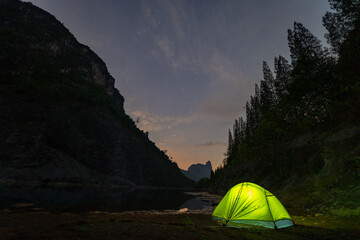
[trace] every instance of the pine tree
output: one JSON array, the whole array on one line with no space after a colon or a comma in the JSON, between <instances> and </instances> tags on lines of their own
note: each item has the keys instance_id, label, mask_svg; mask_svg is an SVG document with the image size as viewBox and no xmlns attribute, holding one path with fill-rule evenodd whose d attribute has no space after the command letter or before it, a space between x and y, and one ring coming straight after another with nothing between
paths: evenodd
<instances>
[{"instance_id":1,"label":"pine tree","mask_svg":"<svg viewBox=\"0 0 360 240\"><path fill-rule=\"evenodd\" d=\"M258 125L258 124L261 120L261 113L260 96L260 89L258 85L256 83L255 85L255 90L254 101L253 105L255 117L257 125Z\"/></svg>"},{"instance_id":2,"label":"pine tree","mask_svg":"<svg viewBox=\"0 0 360 240\"><path fill-rule=\"evenodd\" d=\"M273 92L274 86L274 77L272 72L269 67L269 66L266 61L263 61L263 76L264 80L267 84L269 87L271 91L272 92Z\"/></svg>"},{"instance_id":3,"label":"pine tree","mask_svg":"<svg viewBox=\"0 0 360 240\"><path fill-rule=\"evenodd\" d=\"M327 113L327 101L329 93L334 89L334 79L333 75L334 63L333 58L327 55L320 44L320 41L314 36L300 23L295 23L293 31L289 30L288 38L292 61L291 82L287 88L289 97L288 99L292 104L292 109L288 111L292 112L292 119L298 119L296 120L306 119L307 123L314 122L318 122L325 118Z\"/></svg>"},{"instance_id":4,"label":"pine tree","mask_svg":"<svg viewBox=\"0 0 360 240\"><path fill-rule=\"evenodd\" d=\"M360 18L358 18L356 22L353 30L348 34L347 38L341 46L339 54L337 69L339 76L341 80L340 82L340 86L349 86L355 84L355 87L360 81L360 43ZM359 88L353 88L352 92L353 91L358 91L357 95L360 100L360 93Z\"/></svg>"},{"instance_id":5,"label":"pine tree","mask_svg":"<svg viewBox=\"0 0 360 240\"><path fill-rule=\"evenodd\" d=\"M236 147L239 143L240 142L239 138L240 132L240 128L239 123L237 119L236 118L233 126L233 138L234 146Z\"/></svg>"},{"instance_id":6,"label":"pine tree","mask_svg":"<svg viewBox=\"0 0 360 240\"><path fill-rule=\"evenodd\" d=\"M299 58L323 58L324 53L319 40L307 29L300 23L294 22L294 30L288 30L288 43L290 50L290 54L293 66Z\"/></svg>"},{"instance_id":7,"label":"pine tree","mask_svg":"<svg viewBox=\"0 0 360 240\"><path fill-rule=\"evenodd\" d=\"M260 101L259 107L260 115L265 115L268 111L274 104L274 91L273 93L274 85L274 78L272 73L267 63L264 60L263 65L263 78L265 79L260 82Z\"/></svg>"},{"instance_id":8,"label":"pine tree","mask_svg":"<svg viewBox=\"0 0 360 240\"><path fill-rule=\"evenodd\" d=\"M280 54L279 57L275 57L274 64L275 74L274 87L275 95L275 99L278 101L281 97L287 93L286 89L289 83L291 78L290 77L291 67L287 60L283 57Z\"/></svg>"},{"instance_id":9,"label":"pine tree","mask_svg":"<svg viewBox=\"0 0 360 240\"><path fill-rule=\"evenodd\" d=\"M258 105L258 101L255 97L251 96L250 98L251 114L251 118L253 119L249 120L252 122L252 132L253 136L256 135L256 131L260 121L260 106Z\"/></svg>"},{"instance_id":10,"label":"pine tree","mask_svg":"<svg viewBox=\"0 0 360 240\"><path fill-rule=\"evenodd\" d=\"M255 98L259 98L260 96L260 89L258 85L259 84L255 84Z\"/></svg>"},{"instance_id":11,"label":"pine tree","mask_svg":"<svg viewBox=\"0 0 360 240\"><path fill-rule=\"evenodd\" d=\"M230 128L228 134L228 144L227 153L226 151L225 156L228 156L229 159L229 156L231 156L234 143L233 137Z\"/></svg>"},{"instance_id":12,"label":"pine tree","mask_svg":"<svg viewBox=\"0 0 360 240\"><path fill-rule=\"evenodd\" d=\"M262 80L260 83L260 112L262 116L266 114L271 107L272 105L271 98L272 94L270 88L266 82L267 81Z\"/></svg>"},{"instance_id":13,"label":"pine tree","mask_svg":"<svg viewBox=\"0 0 360 240\"><path fill-rule=\"evenodd\" d=\"M252 135L252 130L251 132L252 128L252 121L251 123L252 115L251 108L249 103L247 100L246 104L245 109L246 107L246 120L245 135L246 141L249 141Z\"/></svg>"},{"instance_id":14,"label":"pine tree","mask_svg":"<svg viewBox=\"0 0 360 240\"><path fill-rule=\"evenodd\" d=\"M348 33L354 28L356 20L359 16L360 0L329 0L330 5L332 9L337 12L327 12L323 17L323 26L329 31L325 35L326 40L331 46L334 53L339 53L340 47L341 45L347 37Z\"/></svg>"},{"instance_id":15,"label":"pine tree","mask_svg":"<svg viewBox=\"0 0 360 240\"><path fill-rule=\"evenodd\" d=\"M348 25L344 23L340 13L328 12L324 15L323 20L323 26L327 29L328 33L325 34L325 38L327 39L327 43L331 46L333 52L336 54L338 53L340 49L340 45L343 43L346 38L347 35L350 30Z\"/></svg>"},{"instance_id":16,"label":"pine tree","mask_svg":"<svg viewBox=\"0 0 360 240\"><path fill-rule=\"evenodd\" d=\"M239 128L240 126L239 137L240 143L241 145L244 141L246 136L245 130L246 132L246 123L241 116L239 119Z\"/></svg>"}]
</instances>

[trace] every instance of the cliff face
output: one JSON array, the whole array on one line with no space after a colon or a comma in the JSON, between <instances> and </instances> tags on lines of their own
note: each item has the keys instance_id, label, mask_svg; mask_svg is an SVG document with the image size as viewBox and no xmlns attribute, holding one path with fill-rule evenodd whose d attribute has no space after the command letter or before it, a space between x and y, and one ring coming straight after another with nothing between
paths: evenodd
<instances>
[{"instance_id":1,"label":"cliff face","mask_svg":"<svg viewBox=\"0 0 360 240\"><path fill-rule=\"evenodd\" d=\"M187 181L175 163L171 162L165 154L156 147L125 113L123 106L124 100L114 85L114 79L109 73L104 62L88 47L79 43L75 38L55 17L31 4L13 0L2 0L0 4L0 148L0 180L20 180L55 181L86 183L115 183L133 185L186 186Z\"/></svg>"},{"instance_id":2,"label":"cliff face","mask_svg":"<svg viewBox=\"0 0 360 240\"><path fill-rule=\"evenodd\" d=\"M1 69L9 73L14 76L21 75L31 76L39 71L44 72L48 68L63 74L75 72L86 80L95 84L100 87L118 103L121 109L123 106L124 99L114 87L115 80L109 73L104 62L88 47L78 42L72 34L52 15L34 6L30 3L24 3L16 1L5 0L1 2L1 27L2 31L1 35L2 45L1 52L2 62L8 69ZM14 71L9 72L10 69Z\"/></svg>"}]
</instances>

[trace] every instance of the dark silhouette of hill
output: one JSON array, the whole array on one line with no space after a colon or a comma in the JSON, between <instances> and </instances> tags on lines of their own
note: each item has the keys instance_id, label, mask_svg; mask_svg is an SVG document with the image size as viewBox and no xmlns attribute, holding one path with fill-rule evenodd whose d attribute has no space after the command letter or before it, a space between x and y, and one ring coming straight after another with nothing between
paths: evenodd
<instances>
[{"instance_id":1,"label":"dark silhouette of hill","mask_svg":"<svg viewBox=\"0 0 360 240\"><path fill-rule=\"evenodd\" d=\"M164 186L185 186L189 182L181 173L176 163L173 162L148 139L147 135L138 129L131 118L125 112L123 107L124 99L114 85L114 78L110 75L104 62L88 47L78 42L75 38L55 17L30 3L13 0L1 0L0 5L0 152L0 178L3 182L8 180L50 182L93 183Z\"/></svg>"},{"instance_id":2,"label":"dark silhouette of hill","mask_svg":"<svg viewBox=\"0 0 360 240\"><path fill-rule=\"evenodd\" d=\"M212 169L212 166L210 161L209 161L205 163L207 164L199 164L201 163L196 164L192 164L188 169L189 170L181 170L187 177L195 181L199 181L202 178L210 178L211 173Z\"/></svg>"}]
</instances>

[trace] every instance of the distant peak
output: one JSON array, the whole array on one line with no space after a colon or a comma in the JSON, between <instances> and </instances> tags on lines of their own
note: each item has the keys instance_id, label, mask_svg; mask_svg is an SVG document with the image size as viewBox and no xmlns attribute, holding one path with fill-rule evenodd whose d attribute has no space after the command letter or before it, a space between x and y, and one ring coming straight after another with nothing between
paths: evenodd
<instances>
[{"instance_id":1,"label":"distant peak","mask_svg":"<svg viewBox=\"0 0 360 240\"><path fill-rule=\"evenodd\" d=\"M182 171L187 177L196 181L200 180L202 178L210 178L210 176L212 169L211 163L212 162L208 161L204 164L200 163L193 164L187 169L189 170L184 170Z\"/></svg>"}]
</instances>

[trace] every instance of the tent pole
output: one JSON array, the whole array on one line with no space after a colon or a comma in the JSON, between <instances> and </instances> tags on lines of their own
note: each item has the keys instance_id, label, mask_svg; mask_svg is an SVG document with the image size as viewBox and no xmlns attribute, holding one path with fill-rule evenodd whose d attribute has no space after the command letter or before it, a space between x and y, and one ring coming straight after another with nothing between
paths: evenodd
<instances>
[{"instance_id":1,"label":"tent pole","mask_svg":"<svg viewBox=\"0 0 360 240\"><path fill-rule=\"evenodd\" d=\"M277 229L273 216L271 211L267 198L266 191L264 188L264 193L267 205L271 216L272 220L274 224L274 228Z\"/></svg>"},{"instance_id":2,"label":"tent pole","mask_svg":"<svg viewBox=\"0 0 360 240\"><path fill-rule=\"evenodd\" d=\"M239 200L239 198L241 194L244 184L243 182L238 192L237 196L236 201L230 213L230 218L231 218L232 215L234 211ZM227 223L230 219L229 218L226 223L227 225Z\"/></svg>"}]
</instances>

